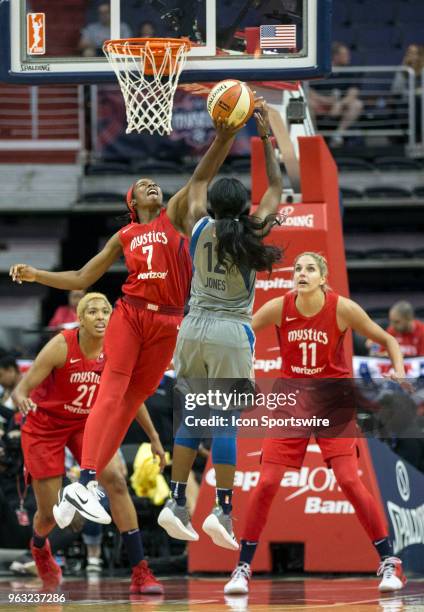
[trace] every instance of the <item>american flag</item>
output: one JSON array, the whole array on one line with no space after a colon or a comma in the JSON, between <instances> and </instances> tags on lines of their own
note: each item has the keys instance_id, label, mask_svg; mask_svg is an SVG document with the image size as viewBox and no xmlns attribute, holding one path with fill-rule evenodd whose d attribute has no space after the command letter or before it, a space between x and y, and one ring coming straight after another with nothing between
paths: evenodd
<instances>
[{"instance_id":1,"label":"american flag","mask_svg":"<svg viewBox=\"0 0 424 612\"><path fill-rule=\"evenodd\" d=\"M260 48L265 49L286 48L291 49L296 48L296 25L262 25L260 28Z\"/></svg>"}]
</instances>

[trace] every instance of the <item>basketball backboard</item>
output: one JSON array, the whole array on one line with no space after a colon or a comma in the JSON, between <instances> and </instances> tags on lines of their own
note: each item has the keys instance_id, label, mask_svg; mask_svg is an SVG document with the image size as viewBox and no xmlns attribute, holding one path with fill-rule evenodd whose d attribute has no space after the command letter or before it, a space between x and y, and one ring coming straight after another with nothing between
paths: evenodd
<instances>
[{"instance_id":1,"label":"basketball backboard","mask_svg":"<svg viewBox=\"0 0 424 612\"><path fill-rule=\"evenodd\" d=\"M59 0L3 0L0 4L0 81L7 82L37 84L57 82L94 82L116 81L115 76L101 50L101 44L105 39L147 36L166 37L188 36L194 44L181 77L181 82L216 81L226 78L235 78L247 81L298 80L322 76L330 71L331 0Z\"/></svg>"}]
</instances>

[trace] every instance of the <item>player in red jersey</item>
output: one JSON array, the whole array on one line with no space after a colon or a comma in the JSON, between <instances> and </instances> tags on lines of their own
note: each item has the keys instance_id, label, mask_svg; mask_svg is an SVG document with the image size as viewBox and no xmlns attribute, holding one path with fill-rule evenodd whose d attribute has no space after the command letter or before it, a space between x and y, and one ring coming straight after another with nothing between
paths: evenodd
<instances>
[{"instance_id":1,"label":"player in red jersey","mask_svg":"<svg viewBox=\"0 0 424 612\"><path fill-rule=\"evenodd\" d=\"M221 120L217 125L217 135L187 184L171 198L165 209L161 188L150 178L141 178L128 190L127 201L132 221L114 235L100 252L79 270L63 272L42 271L24 264L11 266L10 275L15 282L37 282L60 289L86 288L96 282L123 253L129 275L122 288L124 294L115 307L105 339L106 364L97 401L87 420L84 438L80 482L69 485L64 489L64 502L59 506L57 514L68 514L67 503L72 503L83 515L86 508L94 521L102 523L110 523L110 518L98 501L96 473L102 471L118 448L141 403L155 391L173 355L179 326L190 287L192 268L188 247L188 240L195 222L205 212L188 205L188 194L190 187L209 183L216 174L231 148L236 131ZM81 510L77 495L86 501L86 505Z\"/></svg>"},{"instance_id":2,"label":"player in red jersey","mask_svg":"<svg viewBox=\"0 0 424 612\"><path fill-rule=\"evenodd\" d=\"M326 285L327 265L325 259L317 253L307 252L298 256L294 263L294 289L284 297L276 298L263 305L253 317L253 328L256 333L269 325L276 325L282 360L281 378L286 379L294 378L313 379L347 379L350 374L345 361L343 342L346 331L351 329L385 346L393 365L393 380L403 382L405 378L403 359L397 341L369 318L365 312L358 304L331 291ZM339 486L355 510L357 516L380 556L381 563L377 574L383 576L378 588L382 591L400 590L406 582L399 559L393 556L392 547L384 517L377 503L358 476L357 446L354 438L316 437L324 459L333 471ZM251 572L250 567L261 532L265 524L272 503L286 469L301 469L308 442L308 436L302 438L287 438L265 439L263 443L260 480L249 501L247 520L242 537L239 563L225 587L226 594L247 593Z\"/></svg>"},{"instance_id":3,"label":"player in red jersey","mask_svg":"<svg viewBox=\"0 0 424 612\"><path fill-rule=\"evenodd\" d=\"M54 588L61 582L61 570L52 556L47 536L55 525L52 509L58 497L64 471L65 446L69 448L77 461L81 461L82 444L85 424L98 392L101 374L104 367L103 340L112 309L105 295L97 293L89 293L79 301L77 312L81 328L64 331L49 341L36 358L31 368L24 376L14 391L13 398L20 411L26 416L22 429L22 445L27 481L31 480L37 503L37 511L34 517L31 550L45 588ZM135 594L146 592L163 593L163 588L151 573L142 553L141 535L138 526L137 515L121 470L119 458L116 454L100 474L100 481L108 495L113 518L127 547L132 569L132 578L130 592ZM164 452L144 404L135 416L152 440L152 450L159 453L163 462ZM74 507L70 506L70 523L75 513Z\"/></svg>"}]
</instances>

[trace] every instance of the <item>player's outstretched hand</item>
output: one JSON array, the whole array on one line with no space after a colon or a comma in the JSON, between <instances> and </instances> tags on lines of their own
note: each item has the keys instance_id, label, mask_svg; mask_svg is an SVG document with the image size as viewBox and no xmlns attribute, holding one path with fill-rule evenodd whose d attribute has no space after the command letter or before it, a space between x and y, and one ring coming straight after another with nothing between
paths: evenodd
<instances>
[{"instance_id":1,"label":"player's outstretched hand","mask_svg":"<svg viewBox=\"0 0 424 612\"><path fill-rule=\"evenodd\" d=\"M12 281L19 283L17 284L22 284L22 282L34 282L36 278L36 268L33 267L26 264L15 264L10 267L9 275L12 279Z\"/></svg>"},{"instance_id":2,"label":"player's outstretched hand","mask_svg":"<svg viewBox=\"0 0 424 612\"><path fill-rule=\"evenodd\" d=\"M383 374L383 378L390 380L399 384L401 388L405 391L409 393L413 393L415 391L414 387L410 381L405 378L405 376L400 376L393 371L387 374Z\"/></svg>"},{"instance_id":3,"label":"player's outstretched hand","mask_svg":"<svg viewBox=\"0 0 424 612\"><path fill-rule=\"evenodd\" d=\"M215 128L218 136L227 140L234 136L245 124L241 124L237 126L228 123L228 120L223 118L219 118L214 121Z\"/></svg>"},{"instance_id":4,"label":"player's outstretched hand","mask_svg":"<svg viewBox=\"0 0 424 612\"><path fill-rule=\"evenodd\" d=\"M258 134L261 138L264 138L271 135L271 129L269 119L268 108L267 103L263 100L258 100L256 106L256 110L254 116L256 123Z\"/></svg>"},{"instance_id":5,"label":"player's outstretched hand","mask_svg":"<svg viewBox=\"0 0 424 612\"><path fill-rule=\"evenodd\" d=\"M31 411L35 412L38 406L33 402L31 398L23 396L20 397L15 395L14 397L14 401L20 413L24 416L28 415Z\"/></svg>"},{"instance_id":6,"label":"player's outstretched hand","mask_svg":"<svg viewBox=\"0 0 424 612\"><path fill-rule=\"evenodd\" d=\"M151 441L151 448L152 454L158 458L160 467L160 472L163 472L164 468L165 468L167 463L165 453L165 451L159 438L156 439Z\"/></svg>"}]
</instances>

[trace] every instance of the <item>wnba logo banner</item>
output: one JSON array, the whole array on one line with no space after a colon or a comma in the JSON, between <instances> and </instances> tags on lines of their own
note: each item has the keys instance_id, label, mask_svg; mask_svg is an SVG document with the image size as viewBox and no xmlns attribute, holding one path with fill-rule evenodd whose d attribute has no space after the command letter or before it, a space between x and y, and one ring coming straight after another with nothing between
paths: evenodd
<instances>
[{"instance_id":1,"label":"wnba logo banner","mask_svg":"<svg viewBox=\"0 0 424 612\"><path fill-rule=\"evenodd\" d=\"M27 55L44 55L46 51L45 42L45 13L27 13Z\"/></svg>"}]
</instances>

